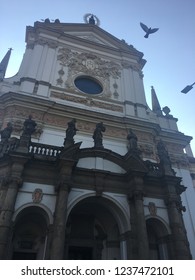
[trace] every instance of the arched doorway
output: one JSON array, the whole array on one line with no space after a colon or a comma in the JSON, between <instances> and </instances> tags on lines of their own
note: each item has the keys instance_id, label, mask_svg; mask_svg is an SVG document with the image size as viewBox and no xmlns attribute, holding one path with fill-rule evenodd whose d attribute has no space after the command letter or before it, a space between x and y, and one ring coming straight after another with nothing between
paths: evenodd
<instances>
[{"instance_id":1,"label":"arched doorway","mask_svg":"<svg viewBox=\"0 0 195 280\"><path fill-rule=\"evenodd\" d=\"M46 240L48 224L48 218L46 212L42 208L34 206L29 206L20 211L16 218L14 225L13 231L12 246L12 259L21 259L25 260L36 259L44 259L45 252L46 246Z\"/></svg>"},{"instance_id":2,"label":"arched doorway","mask_svg":"<svg viewBox=\"0 0 195 280\"><path fill-rule=\"evenodd\" d=\"M65 244L65 250L64 259L69 259L121 259L120 236L120 232L118 223L116 218L113 213L112 208L114 203L105 198L101 197L89 197L84 199L77 203L71 211L67 220Z\"/></svg>"},{"instance_id":3,"label":"arched doorway","mask_svg":"<svg viewBox=\"0 0 195 280\"><path fill-rule=\"evenodd\" d=\"M169 246L168 242L169 236L168 231L166 227L163 223L163 222L156 218L150 218L146 220L147 231L148 235L149 249L149 259L160 260L160 259L163 260L170 259L169 254Z\"/></svg>"}]
</instances>

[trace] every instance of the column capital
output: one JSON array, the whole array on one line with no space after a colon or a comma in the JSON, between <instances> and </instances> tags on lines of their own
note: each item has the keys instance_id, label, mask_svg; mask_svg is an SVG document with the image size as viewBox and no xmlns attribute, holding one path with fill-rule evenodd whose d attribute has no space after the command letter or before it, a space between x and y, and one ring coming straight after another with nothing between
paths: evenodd
<instances>
[{"instance_id":1,"label":"column capital","mask_svg":"<svg viewBox=\"0 0 195 280\"><path fill-rule=\"evenodd\" d=\"M166 204L168 208L175 208L180 212L184 212L186 211L186 207L184 206L183 205L181 200L177 197L169 197L164 199L165 203Z\"/></svg>"},{"instance_id":2,"label":"column capital","mask_svg":"<svg viewBox=\"0 0 195 280\"><path fill-rule=\"evenodd\" d=\"M13 184L19 187L21 187L23 182L22 178L13 176L5 175L7 176L2 176L0 179L0 186L4 187L8 187L8 186Z\"/></svg>"},{"instance_id":3,"label":"column capital","mask_svg":"<svg viewBox=\"0 0 195 280\"><path fill-rule=\"evenodd\" d=\"M72 186L70 178L69 177L67 178L61 178L57 181L55 189L56 191L57 192L61 190L63 190L69 192Z\"/></svg>"},{"instance_id":4,"label":"column capital","mask_svg":"<svg viewBox=\"0 0 195 280\"><path fill-rule=\"evenodd\" d=\"M128 198L129 200L133 200L131 199L138 200L143 200L144 195L145 197L145 192L142 190L134 190L130 192L129 191Z\"/></svg>"}]
</instances>

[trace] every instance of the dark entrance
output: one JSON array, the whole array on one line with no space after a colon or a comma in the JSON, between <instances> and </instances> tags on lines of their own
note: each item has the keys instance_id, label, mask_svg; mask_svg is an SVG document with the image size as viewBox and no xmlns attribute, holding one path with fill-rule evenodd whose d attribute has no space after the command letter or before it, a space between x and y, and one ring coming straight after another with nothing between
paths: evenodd
<instances>
[{"instance_id":1,"label":"dark entrance","mask_svg":"<svg viewBox=\"0 0 195 280\"><path fill-rule=\"evenodd\" d=\"M28 252L14 252L13 255L13 260L36 260L36 255L37 255L36 253Z\"/></svg>"},{"instance_id":2,"label":"dark entrance","mask_svg":"<svg viewBox=\"0 0 195 280\"><path fill-rule=\"evenodd\" d=\"M113 206L107 199L99 197L89 197L79 202L72 210L68 218L66 226L66 233L64 253L64 259L85 260L115 259L120 259L120 250L119 231L117 223L111 211Z\"/></svg>"},{"instance_id":3,"label":"dark entrance","mask_svg":"<svg viewBox=\"0 0 195 280\"><path fill-rule=\"evenodd\" d=\"M168 242L168 238L169 238L167 230L162 222L157 219L153 218L149 218L146 222L148 236L149 246L149 257L150 259L159 260L163 260L170 259L169 252Z\"/></svg>"},{"instance_id":4,"label":"dark entrance","mask_svg":"<svg viewBox=\"0 0 195 280\"><path fill-rule=\"evenodd\" d=\"M22 210L18 215L15 222L14 227L12 243L13 252L12 253L12 259L23 260L44 259L45 250L46 246L47 222L47 218L46 214L43 209L34 206L30 206Z\"/></svg>"},{"instance_id":5,"label":"dark entrance","mask_svg":"<svg viewBox=\"0 0 195 280\"><path fill-rule=\"evenodd\" d=\"M70 247L69 248L69 253L68 253L70 261L71 260L92 260L93 258L93 249L89 247L84 247L72 246Z\"/></svg>"}]
</instances>

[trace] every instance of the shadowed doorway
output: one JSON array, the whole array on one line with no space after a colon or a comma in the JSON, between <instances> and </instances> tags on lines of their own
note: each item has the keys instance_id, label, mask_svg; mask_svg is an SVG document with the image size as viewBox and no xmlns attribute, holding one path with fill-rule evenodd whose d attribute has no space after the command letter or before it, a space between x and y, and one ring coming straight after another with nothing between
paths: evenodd
<instances>
[{"instance_id":1,"label":"shadowed doorway","mask_svg":"<svg viewBox=\"0 0 195 280\"><path fill-rule=\"evenodd\" d=\"M109 200L101 197L91 197L83 200L76 204L76 205L72 210L68 218L66 229L65 255L64 258L67 259L82 259L86 260L105 259L120 259L120 252L119 229L115 218L109 206Z\"/></svg>"}]
</instances>

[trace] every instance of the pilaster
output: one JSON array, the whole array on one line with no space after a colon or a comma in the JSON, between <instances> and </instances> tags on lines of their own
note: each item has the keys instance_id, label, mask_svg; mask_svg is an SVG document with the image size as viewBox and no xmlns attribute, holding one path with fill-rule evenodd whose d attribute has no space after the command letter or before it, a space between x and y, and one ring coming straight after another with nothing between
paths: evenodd
<instances>
[{"instance_id":1,"label":"pilaster","mask_svg":"<svg viewBox=\"0 0 195 280\"><path fill-rule=\"evenodd\" d=\"M71 179L73 168L76 164L76 160L75 158L81 144L82 143L77 143L64 148L58 162L58 172L59 172L58 176L56 192L57 192L57 198L54 217L54 222L53 235L51 243L51 252L50 259L57 260L63 259L64 255L65 239L65 235L67 215L67 207L68 197L71 186Z\"/></svg>"},{"instance_id":2,"label":"pilaster","mask_svg":"<svg viewBox=\"0 0 195 280\"><path fill-rule=\"evenodd\" d=\"M56 260L63 259L64 252L65 236L66 223L67 215L67 204L69 192L69 185L66 180L62 181L61 181L59 185L58 196L56 204L55 212L54 221L53 235L51 245L51 252L50 259Z\"/></svg>"},{"instance_id":3,"label":"pilaster","mask_svg":"<svg viewBox=\"0 0 195 280\"><path fill-rule=\"evenodd\" d=\"M172 241L172 245L174 250L174 253L173 258L182 260L187 259L192 259L187 238L186 231L184 225L182 214L182 211L185 211L185 207L182 206L180 195L181 187L183 187L178 184L178 178L175 177L175 181L174 178L167 178L164 180L166 191L166 195L165 202L167 206L168 213L170 226L172 233L171 237Z\"/></svg>"},{"instance_id":4,"label":"pilaster","mask_svg":"<svg viewBox=\"0 0 195 280\"><path fill-rule=\"evenodd\" d=\"M134 205L135 217L136 232L137 236L137 241L138 259L142 259L145 260L149 258L149 252L148 239L146 225L144 211L143 198L144 194L143 181L142 177L135 177L131 180L130 184L132 189L130 192L129 197L130 206L132 204ZM132 210L132 205L131 208Z\"/></svg>"},{"instance_id":5,"label":"pilaster","mask_svg":"<svg viewBox=\"0 0 195 280\"><path fill-rule=\"evenodd\" d=\"M6 259L7 257L7 248L9 241L9 237L11 233L12 227L12 215L13 217L15 203L18 191L18 189L21 185L22 182L20 177L18 177L12 176L14 177L10 177L7 181L7 192L1 209L0 216L0 259Z\"/></svg>"}]
</instances>

